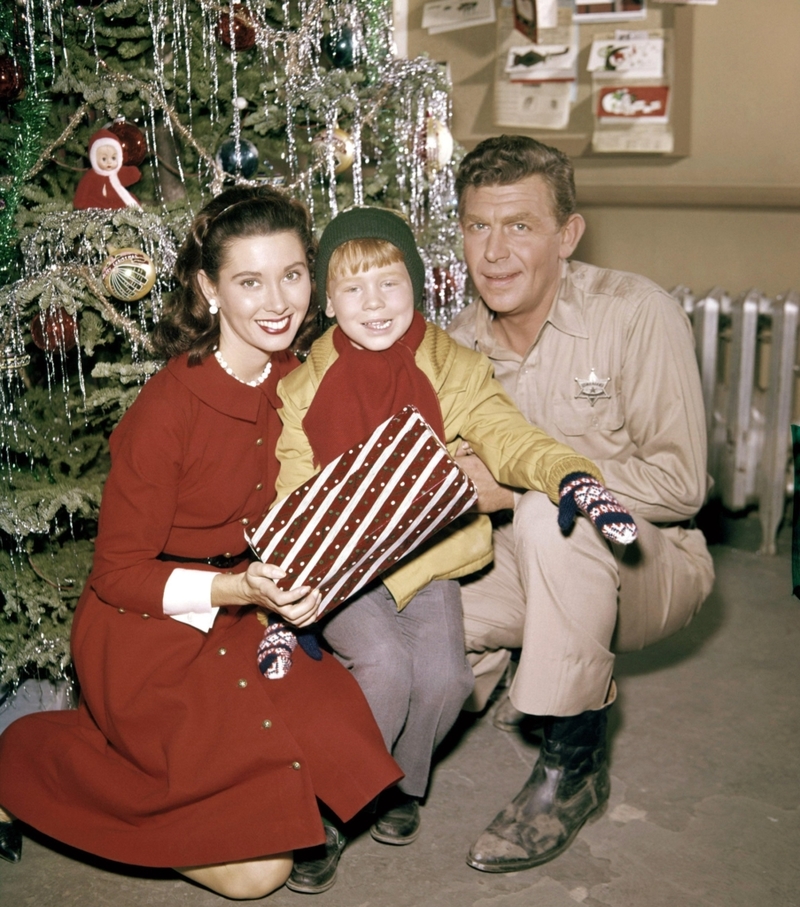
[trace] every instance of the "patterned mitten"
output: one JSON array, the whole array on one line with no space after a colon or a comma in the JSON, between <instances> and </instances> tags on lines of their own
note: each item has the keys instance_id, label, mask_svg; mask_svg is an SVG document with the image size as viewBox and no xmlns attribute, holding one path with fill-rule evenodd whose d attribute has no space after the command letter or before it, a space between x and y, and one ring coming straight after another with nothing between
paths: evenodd
<instances>
[{"instance_id":1,"label":"patterned mitten","mask_svg":"<svg viewBox=\"0 0 800 907\"><path fill-rule=\"evenodd\" d=\"M292 654L297 645L297 639L291 629L275 614L270 614L266 630L258 649L257 658L260 671L268 680L276 680L285 677L292 665Z\"/></svg>"},{"instance_id":2,"label":"patterned mitten","mask_svg":"<svg viewBox=\"0 0 800 907\"><path fill-rule=\"evenodd\" d=\"M632 543L637 537L638 533L633 517L621 503L596 479L589 474L577 472L569 474L560 482L560 498L558 516L558 524L563 534L567 534L571 529L579 511L585 514L604 537L613 542L625 545Z\"/></svg>"}]
</instances>

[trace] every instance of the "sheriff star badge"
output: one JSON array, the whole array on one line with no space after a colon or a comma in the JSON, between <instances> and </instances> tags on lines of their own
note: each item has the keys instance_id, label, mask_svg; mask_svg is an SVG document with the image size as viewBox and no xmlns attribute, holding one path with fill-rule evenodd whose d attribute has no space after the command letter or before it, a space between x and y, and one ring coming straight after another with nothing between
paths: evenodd
<instances>
[{"instance_id":1,"label":"sheriff star badge","mask_svg":"<svg viewBox=\"0 0 800 907\"><path fill-rule=\"evenodd\" d=\"M610 399L610 395L606 392L606 387L611 378L600 379L593 368L591 368L588 378L584 379L574 378L581 390L575 395L575 399L582 398L587 399L593 408L597 400L603 398Z\"/></svg>"}]
</instances>

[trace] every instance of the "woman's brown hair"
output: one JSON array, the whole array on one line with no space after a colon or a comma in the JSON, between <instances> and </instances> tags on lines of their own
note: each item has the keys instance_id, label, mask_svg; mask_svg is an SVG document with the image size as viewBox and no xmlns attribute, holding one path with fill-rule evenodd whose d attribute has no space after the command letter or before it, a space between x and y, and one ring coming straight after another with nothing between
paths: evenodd
<instances>
[{"instance_id":1,"label":"woman's brown hair","mask_svg":"<svg viewBox=\"0 0 800 907\"><path fill-rule=\"evenodd\" d=\"M197 214L178 254L174 273L180 285L172 292L163 316L154 329L153 340L156 353L166 359L188 352L190 364L197 364L213 352L219 341L219 315L210 313L209 304L199 285L198 274L202 269L212 282L216 283L231 243L242 237L265 236L282 232L293 232L303 245L312 279L317 245L309 212L301 202L275 189L267 187L234 187L223 192L212 200ZM316 329L317 317L316 295L312 289L309 309L292 347L299 350L306 350Z\"/></svg>"}]
</instances>

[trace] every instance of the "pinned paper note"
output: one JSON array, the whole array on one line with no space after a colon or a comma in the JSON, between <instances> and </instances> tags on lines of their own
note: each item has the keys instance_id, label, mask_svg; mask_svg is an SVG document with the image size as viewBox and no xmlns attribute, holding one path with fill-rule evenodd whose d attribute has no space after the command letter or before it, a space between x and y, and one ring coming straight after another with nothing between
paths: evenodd
<instances>
[{"instance_id":1,"label":"pinned paper note","mask_svg":"<svg viewBox=\"0 0 800 907\"><path fill-rule=\"evenodd\" d=\"M496 22L496 18L494 0L443 0L439 2L426 2L423 8L422 27L428 30L429 34L436 34L472 26Z\"/></svg>"},{"instance_id":2,"label":"pinned paper note","mask_svg":"<svg viewBox=\"0 0 800 907\"><path fill-rule=\"evenodd\" d=\"M606 75L621 75L625 77L633 77L651 79L663 78L664 72L664 38L622 40L610 39L598 39L592 42L587 70L597 76Z\"/></svg>"},{"instance_id":3,"label":"pinned paper note","mask_svg":"<svg viewBox=\"0 0 800 907\"><path fill-rule=\"evenodd\" d=\"M574 21L581 23L593 23L642 19L646 17L646 0L583 0L583 2L575 2Z\"/></svg>"},{"instance_id":4,"label":"pinned paper note","mask_svg":"<svg viewBox=\"0 0 800 907\"><path fill-rule=\"evenodd\" d=\"M573 83L569 82L515 83L498 81L495 85L494 105L496 125L527 129L564 129L568 126L573 93Z\"/></svg>"},{"instance_id":5,"label":"pinned paper note","mask_svg":"<svg viewBox=\"0 0 800 907\"><path fill-rule=\"evenodd\" d=\"M596 115L599 122L605 124L635 122L664 123L668 122L668 102L670 90L668 86L626 86L603 87L599 93Z\"/></svg>"},{"instance_id":6,"label":"pinned paper note","mask_svg":"<svg viewBox=\"0 0 800 907\"><path fill-rule=\"evenodd\" d=\"M577 78L577 69L578 45L577 40L572 45L540 45L532 44L512 47L508 50L505 71L512 81L556 81L573 80Z\"/></svg>"}]
</instances>

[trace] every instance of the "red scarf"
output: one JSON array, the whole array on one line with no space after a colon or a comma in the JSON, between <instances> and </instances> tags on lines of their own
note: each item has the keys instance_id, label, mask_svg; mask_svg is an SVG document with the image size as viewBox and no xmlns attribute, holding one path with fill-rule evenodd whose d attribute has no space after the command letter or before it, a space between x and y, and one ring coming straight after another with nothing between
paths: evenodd
<instances>
[{"instance_id":1,"label":"red scarf","mask_svg":"<svg viewBox=\"0 0 800 907\"><path fill-rule=\"evenodd\" d=\"M444 441L444 425L438 398L430 381L416 364L414 354L424 337L426 324L422 316L416 311L411 325L405 335L385 351L371 351L356 348L338 327L333 329L333 342L339 356L324 376L302 424L317 462L322 468L345 451L366 440L376 427L408 405L414 405L439 437Z\"/></svg>"}]
</instances>

